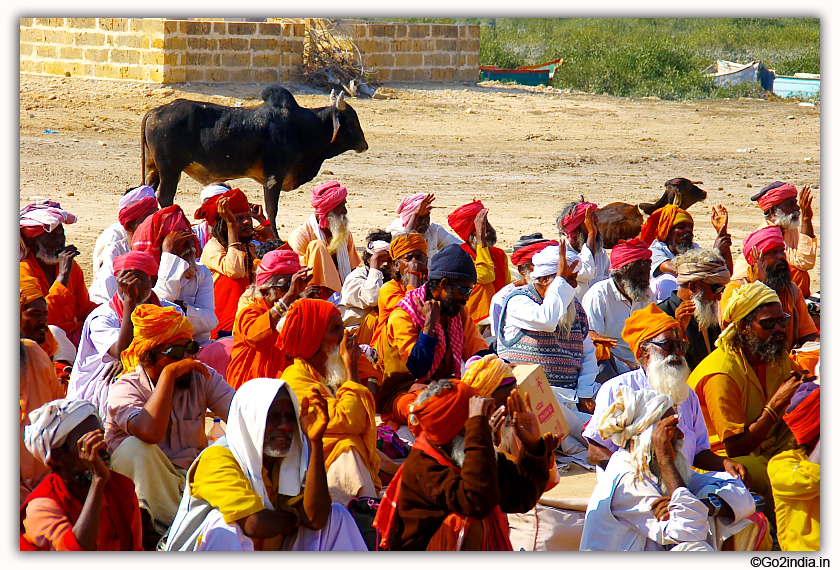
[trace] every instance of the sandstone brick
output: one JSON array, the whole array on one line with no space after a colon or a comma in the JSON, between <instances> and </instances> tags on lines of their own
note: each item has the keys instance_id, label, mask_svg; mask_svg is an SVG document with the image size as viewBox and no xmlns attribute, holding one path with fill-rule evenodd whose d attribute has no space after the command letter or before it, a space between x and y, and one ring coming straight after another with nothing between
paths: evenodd
<instances>
[{"instance_id":1,"label":"sandstone brick","mask_svg":"<svg viewBox=\"0 0 840 570\"><path fill-rule=\"evenodd\" d=\"M397 24L395 28L395 32L394 37L397 38L404 38L408 36L408 25L404 24Z\"/></svg>"},{"instance_id":2,"label":"sandstone brick","mask_svg":"<svg viewBox=\"0 0 840 570\"><path fill-rule=\"evenodd\" d=\"M472 40L461 41L461 50L464 52L470 52L478 54L480 50L480 40L476 39L470 39Z\"/></svg>"},{"instance_id":3,"label":"sandstone brick","mask_svg":"<svg viewBox=\"0 0 840 570\"><path fill-rule=\"evenodd\" d=\"M65 27L66 23L66 18L36 18L35 25L39 26L52 27Z\"/></svg>"},{"instance_id":4,"label":"sandstone brick","mask_svg":"<svg viewBox=\"0 0 840 570\"><path fill-rule=\"evenodd\" d=\"M19 65L20 72L27 73L43 73L43 62L39 60L21 59Z\"/></svg>"},{"instance_id":5,"label":"sandstone brick","mask_svg":"<svg viewBox=\"0 0 840 570\"><path fill-rule=\"evenodd\" d=\"M150 66L159 66L164 64L164 52L141 52L140 64Z\"/></svg>"},{"instance_id":6,"label":"sandstone brick","mask_svg":"<svg viewBox=\"0 0 840 570\"><path fill-rule=\"evenodd\" d=\"M164 65L172 66L173 67L178 65L179 61L179 54L175 53L168 52L164 52Z\"/></svg>"},{"instance_id":7,"label":"sandstone brick","mask_svg":"<svg viewBox=\"0 0 840 570\"><path fill-rule=\"evenodd\" d=\"M123 48L140 49L143 47L143 40L148 38L146 36L133 34L120 34L113 36L116 45Z\"/></svg>"},{"instance_id":8,"label":"sandstone brick","mask_svg":"<svg viewBox=\"0 0 840 570\"><path fill-rule=\"evenodd\" d=\"M165 40L162 38L153 38L151 41L151 49L162 50L164 49L165 44Z\"/></svg>"},{"instance_id":9,"label":"sandstone brick","mask_svg":"<svg viewBox=\"0 0 840 570\"><path fill-rule=\"evenodd\" d=\"M54 75L63 76L67 68L67 63L60 61L56 61L44 61L42 71L47 74Z\"/></svg>"},{"instance_id":10,"label":"sandstone brick","mask_svg":"<svg viewBox=\"0 0 840 570\"><path fill-rule=\"evenodd\" d=\"M53 59L57 57L57 50L54 46L50 45L35 45L35 53L37 57L47 59Z\"/></svg>"},{"instance_id":11,"label":"sandstone brick","mask_svg":"<svg viewBox=\"0 0 840 570\"><path fill-rule=\"evenodd\" d=\"M119 67L115 65L106 63L99 65L95 68L95 73L97 77L108 78L114 79L119 78Z\"/></svg>"},{"instance_id":12,"label":"sandstone brick","mask_svg":"<svg viewBox=\"0 0 840 570\"><path fill-rule=\"evenodd\" d=\"M223 53L221 65L225 67L232 67L236 68L241 67L248 67L251 63L251 53Z\"/></svg>"},{"instance_id":13,"label":"sandstone brick","mask_svg":"<svg viewBox=\"0 0 840 570\"><path fill-rule=\"evenodd\" d=\"M135 50L122 50L119 49L111 51L111 60L113 63L139 65L140 61L140 53Z\"/></svg>"},{"instance_id":14,"label":"sandstone brick","mask_svg":"<svg viewBox=\"0 0 840 570\"><path fill-rule=\"evenodd\" d=\"M33 43L38 42L43 40L43 30L38 30L30 28L21 28L19 32L19 41L22 43Z\"/></svg>"},{"instance_id":15,"label":"sandstone brick","mask_svg":"<svg viewBox=\"0 0 840 570\"><path fill-rule=\"evenodd\" d=\"M69 28L82 29L96 29L96 18L67 18L67 25Z\"/></svg>"},{"instance_id":16,"label":"sandstone brick","mask_svg":"<svg viewBox=\"0 0 840 570\"><path fill-rule=\"evenodd\" d=\"M218 40L218 49L222 51L241 51L248 50L249 46L249 42L247 39L235 38L226 38Z\"/></svg>"},{"instance_id":17,"label":"sandstone brick","mask_svg":"<svg viewBox=\"0 0 840 570\"><path fill-rule=\"evenodd\" d=\"M99 29L109 31L122 32L129 31L129 21L123 18L99 18Z\"/></svg>"},{"instance_id":18,"label":"sandstone brick","mask_svg":"<svg viewBox=\"0 0 840 570\"><path fill-rule=\"evenodd\" d=\"M408 32L410 37L415 38L425 38L429 36L431 32L431 26L427 24L409 24Z\"/></svg>"},{"instance_id":19,"label":"sandstone brick","mask_svg":"<svg viewBox=\"0 0 840 570\"><path fill-rule=\"evenodd\" d=\"M468 54L467 57L467 67L471 68L475 68L477 69L479 65L479 55L477 54Z\"/></svg>"},{"instance_id":20,"label":"sandstone brick","mask_svg":"<svg viewBox=\"0 0 840 570\"><path fill-rule=\"evenodd\" d=\"M213 50L218 49L218 40L205 37L187 37L187 48L190 50Z\"/></svg>"},{"instance_id":21,"label":"sandstone brick","mask_svg":"<svg viewBox=\"0 0 840 570\"><path fill-rule=\"evenodd\" d=\"M275 68L281 65L281 54L261 54L259 55L254 55L252 59L252 67L257 68Z\"/></svg>"},{"instance_id":22,"label":"sandstone brick","mask_svg":"<svg viewBox=\"0 0 840 570\"><path fill-rule=\"evenodd\" d=\"M191 81L200 82L204 80L204 69L188 68L187 67L184 79L186 81Z\"/></svg>"},{"instance_id":23,"label":"sandstone brick","mask_svg":"<svg viewBox=\"0 0 840 570\"><path fill-rule=\"evenodd\" d=\"M46 29L48 30L43 30L43 42L53 45L63 44L71 42L65 42L65 38L66 38L68 34L66 31L50 29Z\"/></svg>"},{"instance_id":24,"label":"sandstone brick","mask_svg":"<svg viewBox=\"0 0 840 570\"><path fill-rule=\"evenodd\" d=\"M59 58L67 60L79 60L83 58L83 50L80 48L66 47L59 49Z\"/></svg>"},{"instance_id":25,"label":"sandstone brick","mask_svg":"<svg viewBox=\"0 0 840 570\"><path fill-rule=\"evenodd\" d=\"M20 57L28 57L34 54L34 47L32 44L28 44L20 43Z\"/></svg>"},{"instance_id":26,"label":"sandstone brick","mask_svg":"<svg viewBox=\"0 0 840 570\"><path fill-rule=\"evenodd\" d=\"M457 54L457 60L455 64L458 68L467 66L467 54L462 53L458 53L460 54Z\"/></svg>"},{"instance_id":27,"label":"sandstone brick","mask_svg":"<svg viewBox=\"0 0 840 570\"><path fill-rule=\"evenodd\" d=\"M240 69L232 72L230 81L234 83L246 83L254 81L252 70L248 69Z\"/></svg>"},{"instance_id":28,"label":"sandstone brick","mask_svg":"<svg viewBox=\"0 0 840 570\"><path fill-rule=\"evenodd\" d=\"M431 52L435 50L434 40L413 40L412 45L412 52Z\"/></svg>"},{"instance_id":29,"label":"sandstone brick","mask_svg":"<svg viewBox=\"0 0 840 570\"><path fill-rule=\"evenodd\" d=\"M431 69L416 69L414 73L413 81L422 81L426 82L431 80Z\"/></svg>"},{"instance_id":30,"label":"sandstone brick","mask_svg":"<svg viewBox=\"0 0 840 570\"><path fill-rule=\"evenodd\" d=\"M105 45L106 35L102 33L87 33L83 34L75 35L74 42L76 46L101 46Z\"/></svg>"},{"instance_id":31,"label":"sandstone brick","mask_svg":"<svg viewBox=\"0 0 840 570\"><path fill-rule=\"evenodd\" d=\"M226 70L217 68L207 70L206 75L206 81L221 83L230 81L230 72Z\"/></svg>"},{"instance_id":32,"label":"sandstone brick","mask_svg":"<svg viewBox=\"0 0 840 570\"><path fill-rule=\"evenodd\" d=\"M146 69L141 66L125 66L120 69L121 77L124 79L128 79L138 81L144 81L146 78Z\"/></svg>"},{"instance_id":33,"label":"sandstone brick","mask_svg":"<svg viewBox=\"0 0 840 570\"><path fill-rule=\"evenodd\" d=\"M222 63L221 65L222 54L217 52L212 54L212 65L215 67L221 67Z\"/></svg>"},{"instance_id":34,"label":"sandstone brick","mask_svg":"<svg viewBox=\"0 0 840 570\"><path fill-rule=\"evenodd\" d=\"M84 60L95 63L99 63L107 61L108 57L108 50L101 48L86 48L83 54Z\"/></svg>"},{"instance_id":35,"label":"sandstone brick","mask_svg":"<svg viewBox=\"0 0 840 570\"><path fill-rule=\"evenodd\" d=\"M29 27L33 25L34 23L34 18L20 18L19 21L19 26L22 27Z\"/></svg>"},{"instance_id":36,"label":"sandstone brick","mask_svg":"<svg viewBox=\"0 0 840 570\"><path fill-rule=\"evenodd\" d=\"M285 24L280 24L282 28L282 35L285 37L292 37L294 34L294 25L290 23L283 23Z\"/></svg>"},{"instance_id":37,"label":"sandstone brick","mask_svg":"<svg viewBox=\"0 0 840 570\"><path fill-rule=\"evenodd\" d=\"M449 39L438 39L435 43L436 50L439 51L452 52L456 50L458 44L457 40Z\"/></svg>"},{"instance_id":38,"label":"sandstone brick","mask_svg":"<svg viewBox=\"0 0 840 570\"><path fill-rule=\"evenodd\" d=\"M420 54L407 53L403 54L397 54L395 57L395 67L417 67L422 66L423 62L423 56Z\"/></svg>"},{"instance_id":39,"label":"sandstone brick","mask_svg":"<svg viewBox=\"0 0 840 570\"><path fill-rule=\"evenodd\" d=\"M260 23L258 27L258 31L260 36L283 36L283 30L282 25L275 23Z\"/></svg>"},{"instance_id":40,"label":"sandstone brick","mask_svg":"<svg viewBox=\"0 0 840 570\"><path fill-rule=\"evenodd\" d=\"M212 23L206 22L187 21L185 30L188 35L206 35L210 33L212 29Z\"/></svg>"},{"instance_id":41,"label":"sandstone brick","mask_svg":"<svg viewBox=\"0 0 840 570\"><path fill-rule=\"evenodd\" d=\"M142 20L142 32L149 35L158 36L163 36L166 31L165 25L166 21L158 18L146 18Z\"/></svg>"},{"instance_id":42,"label":"sandstone brick","mask_svg":"<svg viewBox=\"0 0 840 570\"><path fill-rule=\"evenodd\" d=\"M147 70L147 80L151 82L158 83L164 83L164 72L160 69L152 68Z\"/></svg>"},{"instance_id":43,"label":"sandstone brick","mask_svg":"<svg viewBox=\"0 0 840 570\"><path fill-rule=\"evenodd\" d=\"M374 75L377 81L384 82L392 81L391 80L392 69L383 68L375 70Z\"/></svg>"},{"instance_id":44,"label":"sandstone brick","mask_svg":"<svg viewBox=\"0 0 840 570\"><path fill-rule=\"evenodd\" d=\"M298 37L300 38L305 36L306 32L306 25L303 23L295 23L293 29L293 33L294 37Z\"/></svg>"},{"instance_id":45,"label":"sandstone brick","mask_svg":"<svg viewBox=\"0 0 840 570\"><path fill-rule=\"evenodd\" d=\"M458 38L458 33L457 26L448 24L446 25L433 25L431 31L431 35L436 37L451 38Z\"/></svg>"},{"instance_id":46,"label":"sandstone brick","mask_svg":"<svg viewBox=\"0 0 840 570\"><path fill-rule=\"evenodd\" d=\"M302 52L296 52L290 54L289 65L295 67L302 65L303 61L303 57Z\"/></svg>"},{"instance_id":47,"label":"sandstone brick","mask_svg":"<svg viewBox=\"0 0 840 570\"><path fill-rule=\"evenodd\" d=\"M256 71L256 81L262 83L275 83L279 81L279 75L278 70L274 69L260 69Z\"/></svg>"},{"instance_id":48,"label":"sandstone brick","mask_svg":"<svg viewBox=\"0 0 840 570\"><path fill-rule=\"evenodd\" d=\"M164 41L163 49L167 51L181 51L186 50L186 38L182 37L167 37ZM224 40L220 40L220 44Z\"/></svg>"},{"instance_id":49,"label":"sandstone brick","mask_svg":"<svg viewBox=\"0 0 840 570\"><path fill-rule=\"evenodd\" d=\"M170 69L165 69L161 81L165 83L182 83L186 82L186 70L183 68L168 68Z\"/></svg>"},{"instance_id":50,"label":"sandstone brick","mask_svg":"<svg viewBox=\"0 0 840 570\"><path fill-rule=\"evenodd\" d=\"M243 36L250 35L254 35L257 30L257 23L238 23L228 22L228 33L231 35Z\"/></svg>"},{"instance_id":51,"label":"sandstone brick","mask_svg":"<svg viewBox=\"0 0 840 570\"><path fill-rule=\"evenodd\" d=\"M459 25L461 26L458 26L458 37L461 39L467 39L468 35L468 26L463 25Z\"/></svg>"},{"instance_id":52,"label":"sandstone brick","mask_svg":"<svg viewBox=\"0 0 840 570\"><path fill-rule=\"evenodd\" d=\"M372 67L393 67L395 64L395 56L390 54L382 53L378 53L365 59L366 65Z\"/></svg>"},{"instance_id":53,"label":"sandstone brick","mask_svg":"<svg viewBox=\"0 0 840 570\"><path fill-rule=\"evenodd\" d=\"M414 79L415 69L391 69L391 81L413 81Z\"/></svg>"},{"instance_id":54,"label":"sandstone brick","mask_svg":"<svg viewBox=\"0 0 840 570\"><path fill-rule=\"evenodd\" d=\"M432 70L432 81L451 82L455 80L456 73L456 69L452 68L438 68Z\"/></svg>"},{"instance_id":55,"label":"sandstone brick","mask_svg":"<svg viewBox=\"0 0 840 570\"><path fill-rule=\"evenodd\" d=\"M371 37L378 37L393 38L395 34L396 30L396 26L393 24L374 24L370 26L370 33Z\"/></svg>"},{"instance_id":56,"label":"sandstone brick","mask_svg":"<svg viewBox=\"0 0 840 570\"><path fill-rule=\"evenodd\" d=\"M213 34L218 35L227 35L227 22L217 22L213 24Z\"/></svg>"},{"instance_id":57,"label":"sandstone brick","mask_svg":"<svg viewBox=\"0 0 840 570\"><path fill-rule=\"evenodd\" d=\"M279 51L280 40L276 38L255 38L251 40L250 45L251 50L256 52L259 51Z\"/></svg>"},{"instance_id":58,"label":"sandstone brick","mask_svg":"<svg viewBox=\"0 0 840 570\"><path fill-rule=\"evenodd\" d=\"M476 39L476 40L480 38L480 26L474 25L471 25L467 26L468 33L468 37L471 39Z\"/></svg>"},{"instance_id":59,"label":"sandstone brick","mask_svg":"<svg viewBox=\"0 0 840 570\"><path fill-rule=\"evenodd\" d=\"M171 20L165 20L164 23L164 32L167 36L180 33L180 22ZM132 27L132 31L140 31L140 27L138 23L138 29L134 30ZM134 25L135 20L132 20L132 26ZM136 22L140 22L139 20Z\"/></svg>"}]
</instances>

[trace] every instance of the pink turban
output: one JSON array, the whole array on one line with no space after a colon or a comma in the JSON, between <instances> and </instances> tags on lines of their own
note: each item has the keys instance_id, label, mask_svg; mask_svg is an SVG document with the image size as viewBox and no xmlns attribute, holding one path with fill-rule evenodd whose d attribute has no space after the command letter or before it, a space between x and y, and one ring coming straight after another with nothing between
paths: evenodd
<instances>
[{"instance_id":1,"label":"pink turban","mask_svg":"<svg viewBox=\"0 0 840 570\"><path fill-rule=\"evenodd\" d=\"M748 264L753 265L755 261L752 256L751 252L754 247L758 249L759 254L763 254L766 251L780 246L785 247L784 238L781 229L777 226L773 225L762 228L752 233L745 239L743 247L743 252Z\"/></svg>"},{"instance_id":2,"label":"pink turban","mask_svg":"<svg viewBox=\"0 0 840 570\"><path fill-rule=\"evenodd\" d=\"M346 187L342 186L339 182L334 180L318 186L313 189L311 202L313 206L321 228L328 227L327 214L344 201L345 201L348 194Z\"/></svg>"},{"instance_id":3,"label":"pink turban","mask_svg":"<svg viewBox=\"0 0 840 570\"><path fill-rule=\"evenodd\" d=\"M590 202L589 202L582 202L575 207L573 211L563 218L562 223L564 231L568 234L574 231L583 223L587 209L592 208L597 211L598 205Z\"/></svg>"},{"instance_id":4,"label":"pink turban","mask_svg":"<svg viewBox=\"0 0 840 570\"><path fill-rule=\"evenodd\" d=\"M629 240L620 240L618 244L611 250L610 257L610 270L619 269L636 261L643 260L648 260L652 258L652 253L647 243L638 237L635 237Z\"/></svg>"},{"instance_id":5,"label":"pink turban","mask_svg":"<svg viewBox=\"0 0 840 570\"><path fill-rule=\"evenodd\" d=\"M752 201L757 201L760 208L765 211L789 198L797 196L797 189L793 185L776 181L765 187L756 195L751 198Z\"/></svg>"},{"instance_id":6,"label":"pink turban","mask_svg":"<svg viewBox=\"0 0 840 570\"><path fill-rule=\"evenodd\" d=\"M20 213L20 225L21 233L26 237L33 238L45 233L50 233L62 224L74 224L77 220L76 216L61 208L59 203L51 200L46 200L42 202L30 204L25 207Z\"/></svg>"},{"instance_id":7,"label":"pink turban","mask_svg":"<svg viewBox=\"0 0 840 570\"><path fill-rule=\"evenodd\" d=\"M404 226L408 223L412 215L414 215L419 209L421 204L428 194L417 193L408 196L404 198L398 207L397 212L400 216Z\"/></svg>"},{"instance_id":8,"label":"pink turban","mask_svg":"<svg viewBox=\"0 0 840 570\"><path fill-rule=\"evenodd\" d=\"M266 254L262 259L256 273L256 282L258 286L263 286L271 278L276 275L288 275L293 274L301 269L298 254L289 249L276 249Z\"/></svg>"},{"instance_id":9,"label":"pink turban","mask_svg":"<svg viewBox=\"0 0 840 570\"><path fill-rule=\"evenodd\" d=\"M142 251L131 251L115 258L113 264L115 276L124 270L138 270L150 276L157 276L159 267L156 259L149 253Z\"/></svg>"}]
</instances>

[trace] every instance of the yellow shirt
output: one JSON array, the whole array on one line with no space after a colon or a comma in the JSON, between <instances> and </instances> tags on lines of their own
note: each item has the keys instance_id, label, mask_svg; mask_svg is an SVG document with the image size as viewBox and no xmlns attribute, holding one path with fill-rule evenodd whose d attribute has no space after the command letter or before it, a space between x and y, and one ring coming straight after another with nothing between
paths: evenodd
<instances>
[{"instance_id":1,"label":"yellow shirt","mask_svg":"<svg viewBox=\"0 0 840 570\"><path fill-rule=\"evenodd\" d=\"M800 448L780 453L769 461L768 468L775 504L779 542L783 551L820 551L820 465L810 462L804 451Z\"/></svg>"}]
</instances>

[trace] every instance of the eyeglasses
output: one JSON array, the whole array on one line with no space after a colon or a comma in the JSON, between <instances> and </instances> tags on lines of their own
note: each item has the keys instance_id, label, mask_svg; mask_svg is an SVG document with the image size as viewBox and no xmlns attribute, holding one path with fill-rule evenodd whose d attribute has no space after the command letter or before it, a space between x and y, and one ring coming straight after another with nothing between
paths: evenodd
<instances>
[{"instance_id":1,"label":"eyeglasses","mask_svg":"<svg viewBox=\"0 0 840 570\"><path fill-rule=\"evenodd\" d=\"M651 344L656 346L661 350L668 354L671 354L679 352L684 354L688 349L690 345L688 341L676 339L669 339L664 341L655 341L649 340L644 344Z\"/></svg>"},{"instance_id":2,"label":"eyeglasses","mask_svg":"<svg viewBox=\"0 0 840 570\"><path fill-rule=\"evenodd\" d=\"M270 285L263 288L274 289L279 289L284 292L288 292L291 284L291 279L284 281L274 285Z\"/></svg>"},{"instance_id":3,"label":"eyeglasses","mask_svg":"<svg viewBox=\"0 0 840 570\"><path fill-rule=\"evenodd\" d=\"M721 294L724 290L726 286L727 285L721 284L709 284L709 286L713 294L716 295Z\"/></svg>"},{"instance_id":4,"label":"eyeglasses","mask_svg":"<svg viewBox=\"0 0 840 570\"><path fill-rule=\"evenodd\" d=\"M190 341L184 345L175 345L163 351L159 351L156 353L166 357L172 360L182 360L186 354L193 356L199 351L199 344L195 341Z\"/></svg>"},{"instance_id":5,"label":"eyeglasses","mask_svg":"<svg viewBox=\"0 0 840 570\"><path fill-rule=\"evenodd\" d=\"M465 286L455 283L451 283L452 286L456 288L459 292L461 296L468 299L472 295L473 288Z\"/></svg>"},{"instance_id":6,"label":"eyeglasses","mask_svg":"<svg viewBox=\"0 0 840 570\"><path fill-rule=\"evenodd\" d=\"M765 330L768 331L772 330L777 326L783 329L788 327L792 317L788 314L784 314L784 316L776 319L763 319L759 321L759 325Z\"/></svg>"}]
</instances>

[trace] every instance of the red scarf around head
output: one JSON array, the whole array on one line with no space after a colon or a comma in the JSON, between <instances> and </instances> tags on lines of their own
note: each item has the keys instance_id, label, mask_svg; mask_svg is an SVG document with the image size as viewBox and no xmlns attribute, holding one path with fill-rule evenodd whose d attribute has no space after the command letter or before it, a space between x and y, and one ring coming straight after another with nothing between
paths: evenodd
<instances>
[{"instance_id":1,"label":"red scarf around head","mask_svg":"<svg viewBox=\"0 0 840 570\"><path fill-rule=\"evenodd\" d=\"M216 195L204 201L200 207L196 210L194 217L197 219L204 219L210 227L214 226L220 218L217 208L218 201L222 198L229 198L228 205L233 215L250 212L250 205L246 196L240 189L236 188L221 194Z\"/></svg>"},{"instance_id":2,"label":"red scarf around head","mask_svg":"<svg viewBox=\"0 0 840 570\"><path fill-rule=\"evenodd\" d=\"M327 301L311 299L299 299L293 303L286 316L281 335L282 339L282 347L286 352L289 358L301 358L309 361L318 351L322 344L330 318L336 315L340 316L339 310L331 303Z\"/></svg>"},{"instance_id":3,"label":"red scarf around head","mask_svg":"<svg viewBox=\"0 0 840 570\"><path fill-rule=\"evenodd\" d=\"M163 242L172 231L193 230L180 206L175 204L160 210L142 222L134 234L132 240L132 250L149 252L159 263L161 256ZM196 258L200 258L202 248L198 238L194 236L194 243L196 250Z\"/></svg>"}]
</instances>

